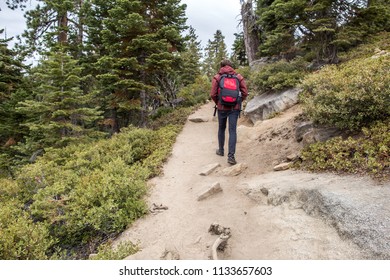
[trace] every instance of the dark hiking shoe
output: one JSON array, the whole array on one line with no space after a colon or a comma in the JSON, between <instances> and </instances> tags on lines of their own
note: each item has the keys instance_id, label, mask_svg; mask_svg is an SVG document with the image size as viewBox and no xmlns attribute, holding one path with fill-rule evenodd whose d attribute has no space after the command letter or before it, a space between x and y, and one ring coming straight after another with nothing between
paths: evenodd
<instances>
[{"instance_id":1,"label":"dark hiking shoe","mask_svg":"<svg viewBox=\"0 0 390 280\"><path fill-rule=\"evenodd\" d=\"M220 156L224 156L224 152L218 149L216 150L216 154Z\"/></svg>"},{"instance_id":2,"label":"dark hiking shoe","mask_svg":"<svg viewBox=\"0 0 390 280\"><path fill-rule=\"evenodd\" d=\"M229 156L228 159L228 163L232 165L235 165L237 163L234 157L235 156Z\"/></svg>"}]
</instances>

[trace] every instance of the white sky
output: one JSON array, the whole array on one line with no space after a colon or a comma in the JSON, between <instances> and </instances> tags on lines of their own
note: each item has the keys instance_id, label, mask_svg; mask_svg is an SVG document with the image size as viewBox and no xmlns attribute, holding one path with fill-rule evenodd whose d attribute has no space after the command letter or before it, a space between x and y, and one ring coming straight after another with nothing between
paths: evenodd
<instances>
[{"instance_id":1,"label":"white sky","mask_svg":"<svg viewBox=\"0 0 390 280\"><path fill-rule=\"evenodd\" d=\"M191 25L196 31L198 38L201 42L203 47L206 46L208 40L213 38L213 36L217 30L221 30L224 36L228 51L230 52L235 38L234 33L239 33L240 7L240 0L182 0L182 4L187 4L186 14L188 19L187 21L187 25ZM6 29L6 34L2 34L3 39L5 35L9 38L21 34L25 28L25 21L23 14L20 10L14 11L7 8L5 4L5 0L0 0L0 29ZM27 4L27 8L35 6L35 0L30 0Z\"/></svg>"}]
</instances>

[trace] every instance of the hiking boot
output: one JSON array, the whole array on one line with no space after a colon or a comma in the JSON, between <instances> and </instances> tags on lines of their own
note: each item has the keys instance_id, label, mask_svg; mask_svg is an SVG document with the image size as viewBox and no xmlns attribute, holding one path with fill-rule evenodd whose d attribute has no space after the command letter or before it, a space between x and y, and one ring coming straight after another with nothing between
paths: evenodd
<instances>
[{"instance_id":1,"label":"hiking boot","mask_svg":"<svg viewBox=\"0 0 390 280\"><path fill-rule=\"evenodd\" d=\"M218 149L216 150L216 154L220 156L224 156L224 152Z\"/></svg>"},{"instance_id":2,"label":"hiking boot","mask_svg":"<svg viewBox=\"0 0 390 280\"><path fill-rule=\"evenodd\" d=\"M232 165L235 165L237 163L234 157L235 156L229 156L228 159L228 163Z\"/></svg>"}]
</instances>

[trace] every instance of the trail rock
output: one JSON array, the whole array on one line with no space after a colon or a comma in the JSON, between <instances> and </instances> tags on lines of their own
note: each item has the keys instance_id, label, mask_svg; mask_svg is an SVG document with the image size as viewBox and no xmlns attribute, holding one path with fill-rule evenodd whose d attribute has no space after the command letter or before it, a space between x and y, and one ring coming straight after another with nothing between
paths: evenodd
<instances>
[{"instance_id":1,"label":"trail rock","mask_svg":"<svg viewBox=\"0 0 390 280\"><path fill-rule=\"evenodd\" d=\"M297 154L291 154L286 157L288 161L294 162L298 160L300 156Z\"/></svg>"},{"instance_id":2,"label":"trail rock","mask_svg":"<svg viewBox=\"0 0 390 280\"><path fill-rule=\"evenodd\" d=\"M253 124L258 121L267 119L270 115L274 113L283 111L289 108L298 103L298 96L302 89L294 88L282 92L270 93L265 93L259 96L255 96L254 98L249 101L244 111L245 115L249 117Z\"/></svg>"},{"instance_id":3,"label":"trail rock","mask_svg":"<svg viewBox=\"0 0 390 280\"><path fill-rule=\"evenodd\" d=\"M292 209L301 209L309 215L321 218L335 229L342 238L351 240L366 254L368 259L390 259L390 206L388 202L390 198L390 182L378 184L366 177L346 176L340 176L329 174L315 174L288 170L280 173L276 179L273 173L264 174L252 179L252 183L247 184L247 194L250 198L257 199L262 204L262 196L255 193L261 193L264 188L268 189L267 204L276 206L287 203Z\"/></svg>"},{"instance_id":4,"label":"trail rock","mask_svg":"<svg viewBox=\"0 0 390 280\"><path fill-rule=\"evenodd\" d=\"M273 168L275 172L276 171L283 171L291 168L293 164L293 162L284 162L286 163L282 163L278 165Z\"/></svg>"},{"instance_id":5,"label":"trail rock","mask_svg":"<svg viewBox=\"0 0 390 280\"><path fill-rule=\"evenodd\" d=\"M220 192L222 192L222 189L219 182L216 182L208 189L201 194L199 195L197 200L200 201L205 199L211 196Z\"/></svg>"},{"instance_id":6,"label":"trail rock","mask_svg":"<svg viewBox=\"0 0 390 280\"><path fill-rule=\"evenodd\" d=\"M214 164L210 164L206 166L205 167L199 174L199 175L204 176L206 176L210 174L214 171L219 167L220 167L220 164L218 163L212 163Z\"/></svg>"},{"instance_id":7,"label":"trail rock","mask_svg":"<svg viewBox=\"0 0 390 280\"><path fill-rule=\"evenodd\" d=\"M223 175L228 176L236 176L242 173L248 166L244 163L239 163L230 167L226 168L222 171Z\"/></svg>"}]
</instances>

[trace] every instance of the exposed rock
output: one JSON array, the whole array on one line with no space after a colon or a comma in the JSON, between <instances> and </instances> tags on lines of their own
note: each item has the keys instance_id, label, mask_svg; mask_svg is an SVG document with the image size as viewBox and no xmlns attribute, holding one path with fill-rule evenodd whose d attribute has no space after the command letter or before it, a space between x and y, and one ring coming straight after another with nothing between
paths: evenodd
<instances>
[{"instance_id":1,"label":"exposed rock","mask_svg":"<svg viewBox=\"0 0 390 280\"><path fill-rule=\"evenodd\" d=\"M288 161L294 162L298 160L300 156L297 154L290 154L286 157Z\"/></svg>"},{"instance_id":2,"label":"exposed rock","mask_svg":"<svg viewBox=\"0 0 390 280\"><path fill-rule=\"evenodd\" d=\"M323 142L331 138L342 135L344 133L340 130L332 127L316 126L311 122L303 122L299 124L298 124L295 129L295 138L297 142L301 142L304 146L317 142Z\"/></svg>"},{"instance_id":3,"label":"exposed rock","mask_svg":"<svg viewBox=\"0 0 390 280\"><path fill-rule=\"evenodd\" d=\"M303 122L299 124L298 124L295 130L295 138L297 142L301 142L303 139L303 135L304 135L308 132L312 131L314 127L312 122Z\"/></svg>"},{"instance_id":4,"label":"exposed rock","mask_svg":"<svg viewBox=\"0 0 390 280\"><path fill-rule=\"evenodd\" d=\"M390 206L388 202L390 198L390 183L378 184L366 177L346 176L338 176L330 174L315 174L288 170L280 173L276 181L273 173L264 174L252 179L251 183L246 184L247 188L246 193L251 199L258 199L259 203L263 203L261 194L263 189L267 189L269 193L267 199L268 204L276 206L283 204L288 204L290 209L301 209L308 214L322 219L328 224L334 227L342 238L350 240L361 248L369 259L390 259Z\"/></svg>"},{"instance_id":5,"label":"exposed rock","mask_svg":"<svg viewBox=\"0 0 390 280\"><path fill-rule=\"evenodd\" d=\"M298 103L298 96L302 89L294 88L282 92L272 93L265 93L259 96L256 96L248 102L246 107L244 111L245 115L248 116L252 123L255 123L260 120L264 120L268 118L271 114L275 113L280 112L289 108Z\"/></svg>"},{"instance_id":6,"label":"exposed rock","mask_svg":"<svg viewBox=\"0 0 390 280\"><path fill-rule=\"evenodd\" d=\"M215 182L211 187L206 190L201 194L199 195L197 200L200 201L205 199L211 196L220 192L222 192L222 189L219 182Z\"/></svg>"},{"instance_id":7,"label":"exposed rock","mask_svg":"<svg viewBox=\"0 0 390 280\"><path fill-rule=\"evenodd\" d=\"M282 163L278 165L273 168L274 171L283 171L291 168L293 164L293 162L284 162L286 163Z\"/></svg>"},{"instance_id":8,"label":"exposed rock","mask_svg":"<svg viewBox=\"0 0 390 280\"><path fill-rule=\"evenodd\" d=\"M315 132L312 130L307 132L302 136L302 142L303 146L307 146L316 142L317 142L315 135Z\"/></svg>"},{"instance_id":9,"label":"exposed rock","mask_svg":"<svg viewBox=\"0 0 390 280\"><path fill-rule=\"evenodd\" d=\"M314 131L315 133L315 140L318 142L323 142L329 139L335 137L340 136L344 133L342 131L336 128L328 127L316 127Z\"/></svg>"},{"instance_id":10,"label":"exposed rock","mask_svg":"<svg viewBox=\"0 0 390 280\"><path fill-rule=\"evenodd\" d=\"M268 196L269 192L267 188L261 188L260 190L262 194L265 194L263 195Z\"/></svg>"},{"instance_id":11,"label":"exposed rock","mask_svg":"<svg viewBox=\"0 0 390 280\"><path fill-rule=\"evenodd\" d=\"M237 164L226 168L222 171L223 175L228 176L236 176L240 174L246 169L248 168L247 164L243 163L239 163Z\"/></svg>"},{"instance_id":12,"label":"exposed rock","mask_svg":"<svg viewBox=\"0 0 390 280\"><path fill-rule=\"evenodd\" d=\"M206 166L205 167L199 174L199 175L206 176L210 174L219 167L220 167L220 164L218 163L212 163L214 164L210 164Z\"/></svg>"}]
</instances>

